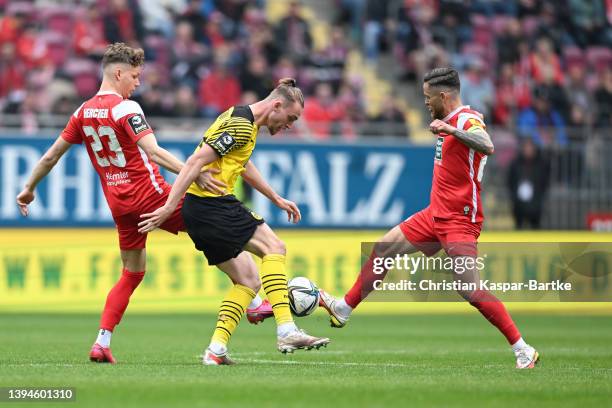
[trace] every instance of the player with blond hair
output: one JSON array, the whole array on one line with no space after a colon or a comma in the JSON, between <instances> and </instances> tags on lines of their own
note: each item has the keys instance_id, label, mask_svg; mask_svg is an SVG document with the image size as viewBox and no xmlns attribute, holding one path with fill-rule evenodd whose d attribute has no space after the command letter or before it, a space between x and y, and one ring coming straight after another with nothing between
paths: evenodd
<instances>
[{"instance_id":1,"label":"player with blond hair","mask_svg":"<svg viewBox=\"0 0 612 408\"><path fill-rule=\"evenodd\" d=\"M250 159L255 146L259 128L265 126L273 136L283 129L289 129L301 116L304 105L304 98L294 79L284 78L268 97L251 105L232 107L220 115L206 132L201 142L178 175L165 205L150 214L143 214L140 231L145 233L163 225L176 210L186 192L182 211L188 232L197 249L203 252L210 265L214 265L227 274L234 283L221 304L217 324L210 343L204 354L203 363L209 365L225 365L234 363L228 355L227 343L248 306L262 285L272 307L277 326L277 349L284 353L300 349L317 349L328 344L330 339L309 336L295 325L289 307L285 266L286 247L262 218L245 207L233 194L234 185L239 176L274 203L279 208L287 212L288 220L297 223L302 217L296 204L279 196L263 178ZM214 177L228 186L225 194L204 190L194 182L202 168L211 168L220 171ZM260 278L251 253L262 259Z\"/></svg>"}]
</instances>

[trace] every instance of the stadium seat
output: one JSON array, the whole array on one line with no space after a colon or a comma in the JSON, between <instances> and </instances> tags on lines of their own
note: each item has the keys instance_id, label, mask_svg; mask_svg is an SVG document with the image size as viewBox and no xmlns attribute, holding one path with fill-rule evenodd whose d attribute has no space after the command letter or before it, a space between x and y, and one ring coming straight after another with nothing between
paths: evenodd
<instances>
[{"instance_id":1,"label":"stadium seat","mask_svg":"<svg viewBox=\"0 0 612 408\"><path fill-rule=\"evenodd\" d=\"M44 11L42 18L44 18L45 24L48 29L55 32L62 33L68 33L72 32L74 22L73 21L73 16L74 10L63 7L53 7L55 8L50 8Z\"/></svg>"},{"instance_id":2,"label":"stadium seat","mask_svg":"<svg viewBox=\"0 0 612 408\"><path fill-rule=\"evenodd\" d=\"M606 47L598 46L593 46L586 49L586 58L590 67L597 71L601 71L608 67L612 64L612 50Z\"/></svg>"},{"instance_id":3,"label":"stadium seat","mask_svg":"<svg viewBox=\"0 0 612 408\"><path fill-rule=\"evenodd\" d=\"M563 49L563 57L567 66L576 64L580 65L584 65L585 61L585 57L583 51L578 47L572 46L568 46Z\"/></svg>"},{"instance_id":4,"label":"stadium seat","mask_svg":"<svg viewBox=\"0 0 612 408\"><path fill-rule=\"evenodd\" d=\"M44 36L48 52L48 56L56 67L62 66L65 62L69 55L70 48L65 46L68 41L66 36L62 35L58 32L44 32L43 35Z\"/></svg>"}]
</instances>

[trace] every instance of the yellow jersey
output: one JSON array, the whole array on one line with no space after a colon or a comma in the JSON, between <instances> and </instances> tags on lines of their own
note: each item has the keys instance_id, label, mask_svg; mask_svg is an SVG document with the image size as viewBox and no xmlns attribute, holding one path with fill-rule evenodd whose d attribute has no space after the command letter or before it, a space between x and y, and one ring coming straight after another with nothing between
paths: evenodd
<instances>
[{"instance_id":1,"label":"yellow jersey","mask_svg":"<svg viewBox=\"0 0 612 408\"><path fill-rule=\"evenodd\" d=\"M226 184L226 195L233 194L237 178L242 174L255 146L259 127L254 124L254 116L249 106L235 106L222 113L208 129L205 133L200 143L194 151L198 151L206 142L217 153L218 159L204 167L207 168L215 168L221 172L213 176ZM218 197L222 195L206 190L202 190L194 181L186 192L201 197Z\"/></svg>"}]
</instances>

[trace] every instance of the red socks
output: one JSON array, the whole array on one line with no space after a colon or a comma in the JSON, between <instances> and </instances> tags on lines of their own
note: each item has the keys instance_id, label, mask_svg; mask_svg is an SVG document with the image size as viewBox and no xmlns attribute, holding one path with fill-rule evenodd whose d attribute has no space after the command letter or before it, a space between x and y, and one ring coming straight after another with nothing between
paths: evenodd
<instances>
[{"instance_id":1,"label":"red socks","mask_svg":"<svg viewBox=\"0 0 612 408\"><path fill-rule=\"evenodd\" d=\"M506 309L501 301L498 300L494 295L487 291L481 290L477 290L472 293L470 304L479 310L480 313L503 334L511 345L515 344L521 337L520 333Z\"/></svg>"},{"instance_id":2,"label":"red socks","mask_svg":"<svg viewBox=\"0 0 612 408\"><path fill-rule=\"evenodd\" d=\"M131 295L143 279L145 272L129 272L125 267L122 271L122 276L108 294L100 323L100 328L113 332L115 326L119 324L126 309Z\"/></svg>"},{"instance_id":3,"label":"red socks","mask_svg":"<svg viewBox=\"0 0 612 408\"><path fill-rule=\"evenodd\" d=\"M386 268L379 274L375 274L373 270L374 268L374 260L377 256L373 250L368 260L364 264L357 279L351 289L346 294L344 298L345 302L353 309L364 299L366 298L373 289L374 281L384 279L387 272ZM380 268L384 268L381 265Z\"/></svg>"}]
</instances>

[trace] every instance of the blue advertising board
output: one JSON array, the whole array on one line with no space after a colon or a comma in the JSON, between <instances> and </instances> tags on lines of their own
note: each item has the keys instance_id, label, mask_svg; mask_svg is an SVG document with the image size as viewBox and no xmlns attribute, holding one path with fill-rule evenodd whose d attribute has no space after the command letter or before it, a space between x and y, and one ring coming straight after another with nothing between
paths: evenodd
<instances>
[{"instance_id":1,"label":"blue advertising board","mask_svg":"<svg viewBox=\"0 0 612 408\"><path fill-rule=\"evenodd\" d=\"M394 225L428 204L433 161L433 149L400 145L357 145L259 142L251 159L264 177L280 195L296 202L302 211L303 221L295 227L310 228L385 228ZM32 138L0 138L0 226L73 227L112 226L113 222L104 198L98 177L84 148L74 145L37 188L37 198L32 205L29 218L21 217L15 202L15 197L23 187L32 169L53 140ZM286 215L258 193L254 193L251 203L253 210L262 215L272 227L288 226ZM192 152L196 142L162 142L163 146L184 161ZM168 181L172 182L174 175L163 172Z\"/></svg>"}]
</instances>

